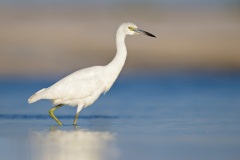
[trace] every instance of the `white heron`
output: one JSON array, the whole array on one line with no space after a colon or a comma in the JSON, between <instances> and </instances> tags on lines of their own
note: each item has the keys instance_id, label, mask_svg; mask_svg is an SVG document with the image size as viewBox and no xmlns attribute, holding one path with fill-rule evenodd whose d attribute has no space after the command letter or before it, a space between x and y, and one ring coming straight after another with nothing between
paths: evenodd
<instances>
[{"instance_id":1,"label":"white heron","mask_svg":"<svg viewBox=\"0 0 240 160\"><path fill-rule=\"evenodd\" d=\"M119 26L116 35L116 42L117 52L113 60L108 64L104 66L95 66L79 70L71 74L60 80L48 88L44 88L40 90L31 96L28 100L29 103L33 103L41 99L46 99L51 100L55 107L49 110L50 115L59 125L63 124L54 116L54 111L64 105L73 106L77 106L76 115L72 124L76 125L79 113L84 108L94 103L102 93L109 91L109 90L117 78L125 62L127 54L127 51L125 43L125 39L126 35L133 35L142 34L150 36L155 37L153 34L137 28L136 24L130 23L124 23Z\"/></svg>"}]
</instances>

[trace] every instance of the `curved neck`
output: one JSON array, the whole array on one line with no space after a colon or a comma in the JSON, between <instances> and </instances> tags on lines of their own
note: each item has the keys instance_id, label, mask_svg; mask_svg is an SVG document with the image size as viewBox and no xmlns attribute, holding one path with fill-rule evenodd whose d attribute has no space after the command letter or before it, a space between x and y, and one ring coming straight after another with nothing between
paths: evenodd
<instances>
[{"instance_id":1,"label":"curved neck","mask_svg":"<svg viewBox=\"0 0 240 160\"><path fill-rule=\"evenodd\" d=\"M117 75L119 74L124 64L126 59L127 53L125 42L125 39L126 35L124 34L123 33L119 28L116 34L116 42L117 52L114 58L107 66L108 70L111 72L118 73Z\"/></svg>"}]
</instances>

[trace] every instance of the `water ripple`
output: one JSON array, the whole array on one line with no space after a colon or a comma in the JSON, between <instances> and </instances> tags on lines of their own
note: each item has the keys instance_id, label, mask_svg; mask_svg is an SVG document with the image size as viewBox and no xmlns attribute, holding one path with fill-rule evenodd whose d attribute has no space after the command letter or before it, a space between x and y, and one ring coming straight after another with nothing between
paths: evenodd
<instances>
[{"instance_id":1,"label":"water ripple","mask_svg":"<svg viewBox=\"0 0 240 160\"><path fill-rule=\"evenodd\" d=\"M0 114L0 119L50 119L52 118L48 115L41 115L39 114L35 115L19 114ZM78 117L80 118L78 119L115 119L130 118L128 117L124 117L116 116L112 115L114 116L106 115L83 115ZM58 118L65 119L72 119L75 117L71 115L59 115Z\"/></svg>"}]
</instances>

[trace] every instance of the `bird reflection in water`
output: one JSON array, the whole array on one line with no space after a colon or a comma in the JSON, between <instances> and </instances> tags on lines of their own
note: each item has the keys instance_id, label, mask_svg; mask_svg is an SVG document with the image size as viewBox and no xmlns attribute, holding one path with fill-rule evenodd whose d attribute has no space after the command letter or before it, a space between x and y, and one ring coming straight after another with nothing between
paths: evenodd
<instances>
[{"instance_id":1,"label":"bird reflection in water","mask_svg":"<svg viewBox=\"0 0 240 160\"><path fill-rule=\"evenodd\" d=\"M68 131L64 130L60 130L54 127L51 127L49 132L36 132L32 133L31 138L32 150L33 148L32 154L33 152L32 158L36 160L77 160L75 159L84 160L113 160L118 159L118 151L116 147L114 134L108 132L96 131L92 131L75 128L74 130Z\"/></svg>"}]
</instances>

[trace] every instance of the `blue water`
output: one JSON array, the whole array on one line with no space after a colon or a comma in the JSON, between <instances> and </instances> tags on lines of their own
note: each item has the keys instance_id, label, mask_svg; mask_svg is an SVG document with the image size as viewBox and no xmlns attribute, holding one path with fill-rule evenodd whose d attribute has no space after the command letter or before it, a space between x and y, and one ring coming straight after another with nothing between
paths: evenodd
<instances>
[{"instance_id":1,"label":"blue water","mask_svg":"<svg viewBox=\"0 0 240 160\"><path fill-rule=\"evenodd\" d=\"M78 159L99 160L114 159L163 160L240 160L240 72L234 72L230 73L198 72L196 73L188 72L186 73L174 73L122 75L106 95L102 95L98 101L91 106L82 111L79 118L77 127L72 126L73 119L75 114L76 108L70 107L63 107L55 112L56 115L64 125L62 126L57 126L55 121L48 116L48 110L52 107L50 102L44 100L30 105L26 102L29 96L39 89L46 87L54 83L57 79L46 80L36 79L27 80L23 78L3 78L0 81L0 151L1 159L7 160L24 159L22 160L49 159Z\"/></svg>"}]
</instances>

